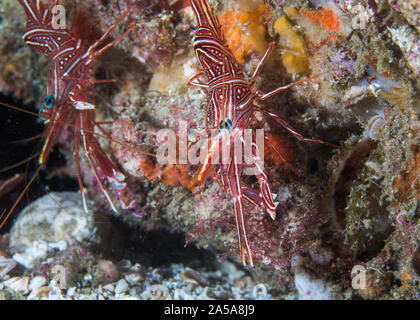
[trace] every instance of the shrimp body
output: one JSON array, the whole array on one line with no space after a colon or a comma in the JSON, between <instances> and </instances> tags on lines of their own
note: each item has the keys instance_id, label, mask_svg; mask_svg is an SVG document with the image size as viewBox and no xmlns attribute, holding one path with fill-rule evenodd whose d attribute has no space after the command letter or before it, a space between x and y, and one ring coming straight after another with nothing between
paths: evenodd
<instances>
[{"instance_id":1,"label":"shrimp body","mask_svg":"<svg viewBox=\"0 0 420 320\"><path fill-rule=\"evenodd\" d=\"M57 142L64 126L68 123L74 123L74 143L73 150L78 180L85 210L87 210L79 162L79 146L81 141L84 150L103 193L106 197L112 209L116 211L105 184L104 177L115 186L120 189L125 188L124 176L110 160L103 150L94 134L94 130L97 125L95 121L95 107L93 102L94 94L94 70L92 66L94 59L118 41L121 37L106 45L102 45L109 34L128 13L129 9L96 41L90 45L80 39L68 28L62 29L54 28L52 12L39 0L18 0L25 11L27 18L27 24L22 39L32 48L49 58L51 65L43 107L41 114L46 119L45 140L39 160L40 166L44 166L52 148ZM54 5L59 5L57 0Z\"/></svg>"},{"instance_id":2,"label":"shrimp body","mask_svg":"<svg viewBox=\"0 0 420 320\"><path fill-rule=\"evenodd\" d=\"M218 152L217 144L222 140L231 147L238 138L245 147L245 142L243 138L244 129L249 129L252 121L255 108L254 102L257 97L253 88L253 81L247 81L240 65L228 47L219 22L213 11L205 0L192 0L191 4L198 23L194 44L195 53L203 71L190 80L189 84L203 89L207 93L206 116L206 129L220 129L220 133L212 140L208 155L198 177L199 182L203 181L210 170L215 170L223 185L231 194L233 198L241 259L244 265L246 257L249 264L253 265L251 250L249 246L246 231L242 201L244 197L252 202L265 208L270 215L275 219L275 207L271 191L268 184L266 176L262 168L257 166L258 172L257 177L260 184L260 193L256 192L249 188L242 187L240 181L242 166L234 154L230 153L230 159L214 168L210 161L214 152ZM254 141L252 147L252 156L256 164L259 159L259 152ZM203 75L207 78L207 84L196 79Z\"/></svg>"},{"instance_id":3,"label":"shrimp body","mask_svg":"<svg viewBox=\"0 0 420 320\"><path fill-rule=\"evenodd\" d=\"M252 252L248 242L242 200L246 199L253 204L264 209L274 221L276 214L276 208L265 171L261 163L260 153L264 151L259 149L253 135L252 141L244 141L245 130L251 129L255 111L262 111L274 120L300 141L313 142L335 147L338 146L316 139L305 138L280 117L263 109L256 105L256 100L265 100L284 90L320 76L316 75L278 88L265 94L255 88L256 79L275 44L271 42L268 49L258 65L251 79L247 80L241 66L233 55L228 46L218 19L206 0L190 0L198 25L194 42L194 50L202 70L189 81L189 85L201 88L207 94L206 115L206 129L220 130L219 134L210 140L210 148L198 177L199 184L203 182L210 172L218 179L233 198L240 253L243 264L248 263L253 266ZM211 160L215 153L220 153L219 143L228 148L234 149L236 139L241 141L243 149L248 145L254 165L255 173L259 183L259 191L242 185L240 179L241 172L244 166L233 150L230 153L229 161L218 164L212 164ZM280 156L282 155L271 142L268 136L264 134L264 139L275 152ZM208 82L203 82L199 78L204 76ZM294 172L298 171L291 166Z\"/></svg>"}]
</instances>

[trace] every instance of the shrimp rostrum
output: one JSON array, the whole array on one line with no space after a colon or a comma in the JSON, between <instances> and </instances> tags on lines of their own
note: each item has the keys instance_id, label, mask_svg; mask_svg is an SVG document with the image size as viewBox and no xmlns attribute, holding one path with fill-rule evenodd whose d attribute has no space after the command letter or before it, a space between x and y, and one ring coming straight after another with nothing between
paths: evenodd
<instances>
[{"instance_id":1,"label":"shrimp rostrum","mask_svg":"<svg viewBox=\"0 0 420 320\"><path fill-rule=\"evenodd\" d=\"M95 82L93 63L96 58L122 38L126 33L115 40L105 43L111 32L127 15L130 10L125 11L102 36L94 42L89 44L81 39L69 28L57 28L54 24L52 10L47 8L40 0L17 0L25 10L27 18L27 24L22 39L32 48L50 59L50 71L43 106L40 112L46 123L43 146L39 159L39 170L46 162L52 148L57 142L64 127L69 123L74 129L74 141L73 150L77 176L85 211L87 208L79 161L79 148L81 144L85 154L92 168L101 190L107 199L112 209L116 211L107 188L108 183L119 189L125 188L124 176L117 168L101 147L94 132L97 125L95 121L95 107L92 101ZM28 187L35 177L35 173L27 187ZM58 0L54 3L58 6Z\"/></svg>"}]
</instances>

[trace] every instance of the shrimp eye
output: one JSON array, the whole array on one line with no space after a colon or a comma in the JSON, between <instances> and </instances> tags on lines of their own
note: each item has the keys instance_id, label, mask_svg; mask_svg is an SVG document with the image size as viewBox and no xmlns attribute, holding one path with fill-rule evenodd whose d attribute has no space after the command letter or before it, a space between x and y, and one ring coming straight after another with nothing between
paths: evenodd
<instances>
[{"instance_id":1,"label":"shrimp eye","mask_svg":"<svg viewBox=\"0 0 420 320\"><path fill-rule=\"evenodd\" d=\"M55 98L51 95L49 95L45 97L44 102L44 106L47 108L53 108L55 104Z\"/></svg>"},{"instance_id":2,"label":"shrimp eye","mask_svg":"<svg viewBox=\"0 0 420 320\"><path fill-rule=\"evenodd\" d=\"M219 127L220 130L227 129L229 131L231 130L232 126L232 121L230 119L226 118L226 119L220 122Z\"/></svg>"}]
</instances>

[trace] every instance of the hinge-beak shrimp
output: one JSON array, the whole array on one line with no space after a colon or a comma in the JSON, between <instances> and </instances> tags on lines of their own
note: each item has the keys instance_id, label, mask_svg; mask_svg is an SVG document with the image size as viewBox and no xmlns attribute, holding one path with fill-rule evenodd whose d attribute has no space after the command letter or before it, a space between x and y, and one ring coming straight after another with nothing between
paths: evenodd
<instances>
[{"instance_id":1,"label":"hinge-beak shrimp","mask_svg":"<svg viewBox=\"0 0 420 320\"><path fill-rule=\"evenodd\" d=\"M265 100L284 90L320 76L316 75L276 89L266 94L255 89L256 79L275 44L271 43L267 51L259 63L250 81L246 79L245 75L240 65L228 47L219 22L213 10L205 0L191 0L191 4L196 17L198 26L194 42L195 53L203 71L196 75L189 81L189 85L201 88L207 94L206 117L206 129L220 129L220 134L210 141L210 148L197 180L202 183L211 171L220 179L225 189L230 191L233 198L240 254L243 264L253 265L252 253L248 241L244 216L242 200L246 199L255 205L261 206L274 220L276 215L276 208L264 168L259 165L259 151L257 145L252 141L252 157L255 163L260 188L259 192L253 189L241 185L240 176L243 165L238 163L236 157L231 155L228 164L212 165L210 160L219 149L215 147L228 131L230 135L226 143L233 145L234 137L243 137L244 130L250 128L255 110L263 111L274 119L290 133L301 141L321 143L331 146L336 146L319 140L305 138L278 116L255 106L256 99ZM207 83L203 82L198 78L204 75L207 79ZM245 142L241 138L243 146L245 151Z\"/></svg>"},{"instance_id":2,"label":"hinge-beak shrimp","mask_svg":"<svg viewBox=\"0 0 420 320\"><path fill-rule=\"evenodd\" d=\"M30 47L48 57L51 65L43 107L40 113L44 118L47 126L45 130L45 139L39 159L39 167L1 224L1 228L37 175L41 167L45 165L51 150L52 146L56 144L64 126L68 123L74 123L74 141L73 150L77 177L85 211L87 208L79 161L79 146L81 141L87 158L93 170L102 192L107 199L112 209L116 210L107 189L104 178L118 189L125 188L124 176L111 161L100 145L94 134L94 130L97 124L95 120L95 106L90 101L93 95L95 82L93 64L95 58L102 54L125 36L130 30L114 40L104 45L105 41L113 30L129 13L130 9L126 10L102 36L92 44L88 45L77 36L67 27L63 29L54 28L52 11L47 8L40 0L17 0L24 9L27 17L27 24L22 38ZM59 0L55 0L55 5L59 4Z\"/></svg>"}]
</instances>

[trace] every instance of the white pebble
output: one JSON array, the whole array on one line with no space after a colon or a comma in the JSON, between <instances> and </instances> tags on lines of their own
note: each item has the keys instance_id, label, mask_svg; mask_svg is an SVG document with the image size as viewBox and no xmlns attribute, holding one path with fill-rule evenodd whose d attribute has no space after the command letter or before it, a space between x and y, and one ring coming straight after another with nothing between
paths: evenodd
<instances>
[{"instance_id":1,"label":"white pebble","mask_svg":"<svg viewBox=\"0 0 420 320\"><path fill-rule=\"evenodd\" d=\"M29 283L29 277L13 277L3 282L5 286L17 292L21 292L25 294L29 293L28 287Z\"/></svg>"},{"instance_id":2,"label":"white pebble","mask_svg":"<svg viewBox=\"0 0 420 320\"><path fill-rule=\"evenodd\" d=\"M99 237L96 233L96 229L94 217L90 211L88 214L83 210L79 192L63 192L61 193L50 193L28 205L18 216L10 232L10 248L13 254L13 259L28 268L30 268L47 258L50 252L57 250L64 251L67 247L69 242L74 240L80 242L87 240L94 242L99 242Z\"/></svg>"},{"instance_id":3,"label":"white pebble","mask_svg":"<svg viewBox=\"0 0 420 320\"><path fill-rule=\"evenodd\" d=\"M143 278L141 274L136 273L132 273L124 276L125 280L127 281L130 286L133 286L139 283L142 279Z\"/></svg>"},{"instance_id":4,"label":"white pebble","mask_svg":"<svg viewBox=\"0 0 420 320\"><path fill-rule=\"evenodd\" d=\"M68 297L69 296L72 297L76 295L76 288L74 287L72 287L68 289L66 293Z\"/></svg>"},{"instance_id":5,"label":"white pebble","mask_svg":"<svg viewBox=\"0 0 420 320\"><path fill-rule=\"evenodd\" d=\"M296 288L299 294L299 300L333 300L338 298L333 295L331 284L324 281L320 279L312 279L305 273L299 270L299 273L295 273L295 282Z\"/></svg>"},{"instance_id":6,"label":"white pebble","mask_svg":"<svg viewBox=\"0 0 420 320\"><path fill-rule=\"evenodd\" d=\"M116 283L115 292L117 294L119 294L127 292L129 288L128 284L123 278Z\"/></svg>"},{"instance_id":7,"label":"white pebble","mask_svg":"<svg viewBox=\"0 0 420 320\"><path fill-rule=\"evenodd\" d=\"M116 287L112 284L108 284L104 286L103 285L103 289L106 291L110 292L114 292L115 288Z\"/></svg>"},{"instance_id":8,"label":"white pebble","mask_svg":"<svg viewBox=\"0 0 420 320\"><path fill-rule=\"evenodd\" d=\"M39 288L45 285L47 281L46 281L45 277L41 276L36 276L30 281L29 288L30 291L36 292L40 289Z\"/></svg>"}]
</instances>

